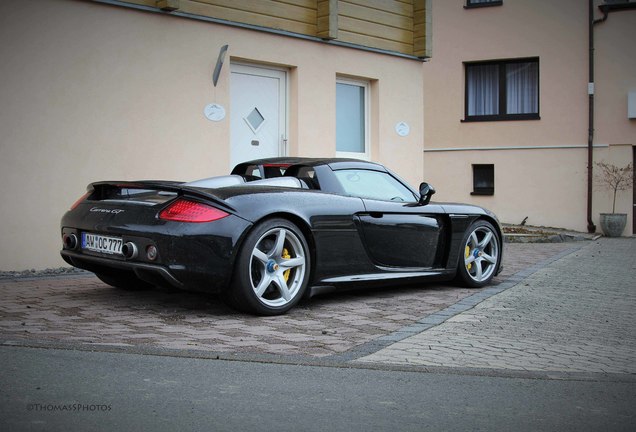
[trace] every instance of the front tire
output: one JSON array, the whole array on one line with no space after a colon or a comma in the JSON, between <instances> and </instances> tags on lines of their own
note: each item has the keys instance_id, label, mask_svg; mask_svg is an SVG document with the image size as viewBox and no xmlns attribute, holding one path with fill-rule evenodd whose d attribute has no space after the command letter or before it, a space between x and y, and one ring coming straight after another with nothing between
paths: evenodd
<instances>
[{"instance_id":1,"label":"front tire","mask_svg":"<svg viewBox=\"0 0 636 432\"><path fill-rule=\"evenodd\" d=\"M496 274L500 264L501 256L501 239L498 233L490 222L483 220L478 220L471 225L464 238L462 244L462 254L459 259L457 273L457 279L462 285L472 288L480 288L490 283Z\"/></svg>"},{"instance_id":2,"label":"front tire","mask_svg":"<svg viewBox=\"0 0 636 432\"><path fill-rule=\"evenodd\" d=\"M307 243L302 233L296 225L284 219L270 219L259 224L248 234L238 255L231 286L226 298L231 305L241 310L262 315L277 315L286 313L300 301L307 287L310 273L310 255Z\"/></svg>"}]
</instances>

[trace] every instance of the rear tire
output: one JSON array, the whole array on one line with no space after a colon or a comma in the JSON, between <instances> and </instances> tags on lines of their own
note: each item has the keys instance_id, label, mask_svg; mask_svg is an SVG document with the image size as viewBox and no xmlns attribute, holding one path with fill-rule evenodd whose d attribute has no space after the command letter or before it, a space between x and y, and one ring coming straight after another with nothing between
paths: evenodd
<instances>
[{"instance_id":1,"label":"rear tire","mask_svg":"<svg viewBox=\"0 0 636 432\"><path fill-rule=\"evenodd\" d=\"M310 255L307 242L299 228L288 220L282 219L271 219L258 224L247 236L238 255L231 286L225 296L230 305L240 310L267 316L284 314L299 302L307 288L310 272Z\"/></svg>"},{"instance_id":2,"label":"rear tire","mask_svg":"<svg viewBox=\"0 0 636 432\"><path fill-rule=\"evenodd\" d=\"M490 222L483 220L476 220L467 231L462 242L461 256L459 258L456 280L462 285L471 288L480 288L489 284L497 273L501 259L501 239L497 231Z\"/></svg>"}]
</instances>

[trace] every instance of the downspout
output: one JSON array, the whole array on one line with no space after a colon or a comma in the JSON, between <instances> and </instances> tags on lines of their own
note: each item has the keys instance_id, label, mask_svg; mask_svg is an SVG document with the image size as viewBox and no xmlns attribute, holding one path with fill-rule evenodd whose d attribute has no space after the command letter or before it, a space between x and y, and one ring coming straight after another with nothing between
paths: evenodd
<instances>
[{"instance_id":1,"label":"downspout","mask_svg":"<svg viewBox=\"0 0 636 432\"><path fill-rule=\"evenodd\" d=\"M589 233L596 233L596 228L592 218L592 204L593 182L593 152L594 130L594 27L594 23L593 0L589 0L589 26L588 30L589 34L589 70L588 93L588 156L587 179L587 229Z\"/></svg>"},{"instance_id":2,"label":"downspout","mask_svg":"<svg viewBox=\"0 0 636 432\"><path fill-rule=\"evenodd\" d=\"M593 154L594 132L594 94L595 90L594 73L594 25L605 21L608 17L609 10L606 8L601 8L604 17L594 21L594 0L589 0L589 30L589 59L588 104L588 152L587 183L587 229L589 233L596 233L596 226L593 222L592 215L593 179Z\"/></svg>"},{"instance_id":3,"label":"downspout","mask_svg":"<svg viewBox=\"0 0 636 432\"><path fill-rule=\"evenodd\" d=\"M594 70L594 25L605 21L608 17L609 10L602 7L603 17L594 21L594 0L589 0L589 30L589 70L588 93L588 156L587 179L587 229L589 233L596 233L596 226L593 221L592 216L593 180L593 165L594 121L594 95L595 91Z\"/></svg>"}]
</instances>

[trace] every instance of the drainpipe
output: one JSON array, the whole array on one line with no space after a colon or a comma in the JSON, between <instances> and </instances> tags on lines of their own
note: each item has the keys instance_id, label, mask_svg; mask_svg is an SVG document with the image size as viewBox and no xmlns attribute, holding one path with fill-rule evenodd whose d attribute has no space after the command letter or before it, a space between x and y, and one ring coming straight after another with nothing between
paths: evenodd
<instances>
[{"instance_id":1,"label":"drainpipe","mask_svg":"<svg viewBox=\"0 0 636 432\"><path fill-rule=\"evenodd\" d=\"M594 131L594 95L595 91L594 70L594 26L607 20L610 11L609 7L599 6L604 16L594 21L594 0L589 0L589 69L588 96L589 94L588 112L589 116L588 121L588 153L587 212L587 228L589 233L596 233L596 226L593 222L592 215L593 179L593 153Z\"/></svg>"},{"instance_id":2,"label":"drainpipe","mask_svg":"<svg viewBox=\"0 0 636 432\"><path fill-rule=\"evenodd\" d=\"M593 0L589 0L589 64L588 101L588 156L587 179L587 229L589 233L596 233L596 228L592 218L592 204L593 182L593 152L594 130L594 23ZM606 20L607 15L603 16Z\"/></svg>"}]
</instances>

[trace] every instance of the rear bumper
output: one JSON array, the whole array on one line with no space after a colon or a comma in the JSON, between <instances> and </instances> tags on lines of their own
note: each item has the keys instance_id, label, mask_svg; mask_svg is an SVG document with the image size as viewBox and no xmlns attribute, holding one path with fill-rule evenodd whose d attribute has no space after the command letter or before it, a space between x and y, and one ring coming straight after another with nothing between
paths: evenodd
<instances>
[{"instance_id":1,"label":"rear bumper","mask_svg":"<svg viewBox=\"0 0 636 432\"><path fill-rule=\"evenodd\" d=\"M131 216L124 213L112 216L112 220L94 220L95 216L83 213L70 212L62 219L61 230L62 238L74 237L75 241L68 244L64 241L61 256L70 265L96 273L113 276L134 277L154 285L212 293L222 292L230 284L235 259L242 237L252 224L234 215L209 223L191 223L167 222L156 219L154 215L148 216L131 212ZM131 256L101 254L82 248L82 232L92 233L119 238L125 243L133 243L138 252ZM156 247L156 254L151 257L149 253L150 247Z\"/></svg>"},{"instance_id":2,"label":"rear bumper","mask_svg":"<svg viewBox=\"0 0 636 432\"><path fill-rule=\"evenodd\" d=\"M125 261L118 261L107 258L86 255L68 250L63 250L60 252L63 259L69 264L76 267L96 273L108 274L113 272L113 270L120 270L134 273L137 278L154 285L163 286L167 286L182 289L185 287L183 282L178 279L170 270L163 266L144 263Z\"/></svg>"}]
</instances>

